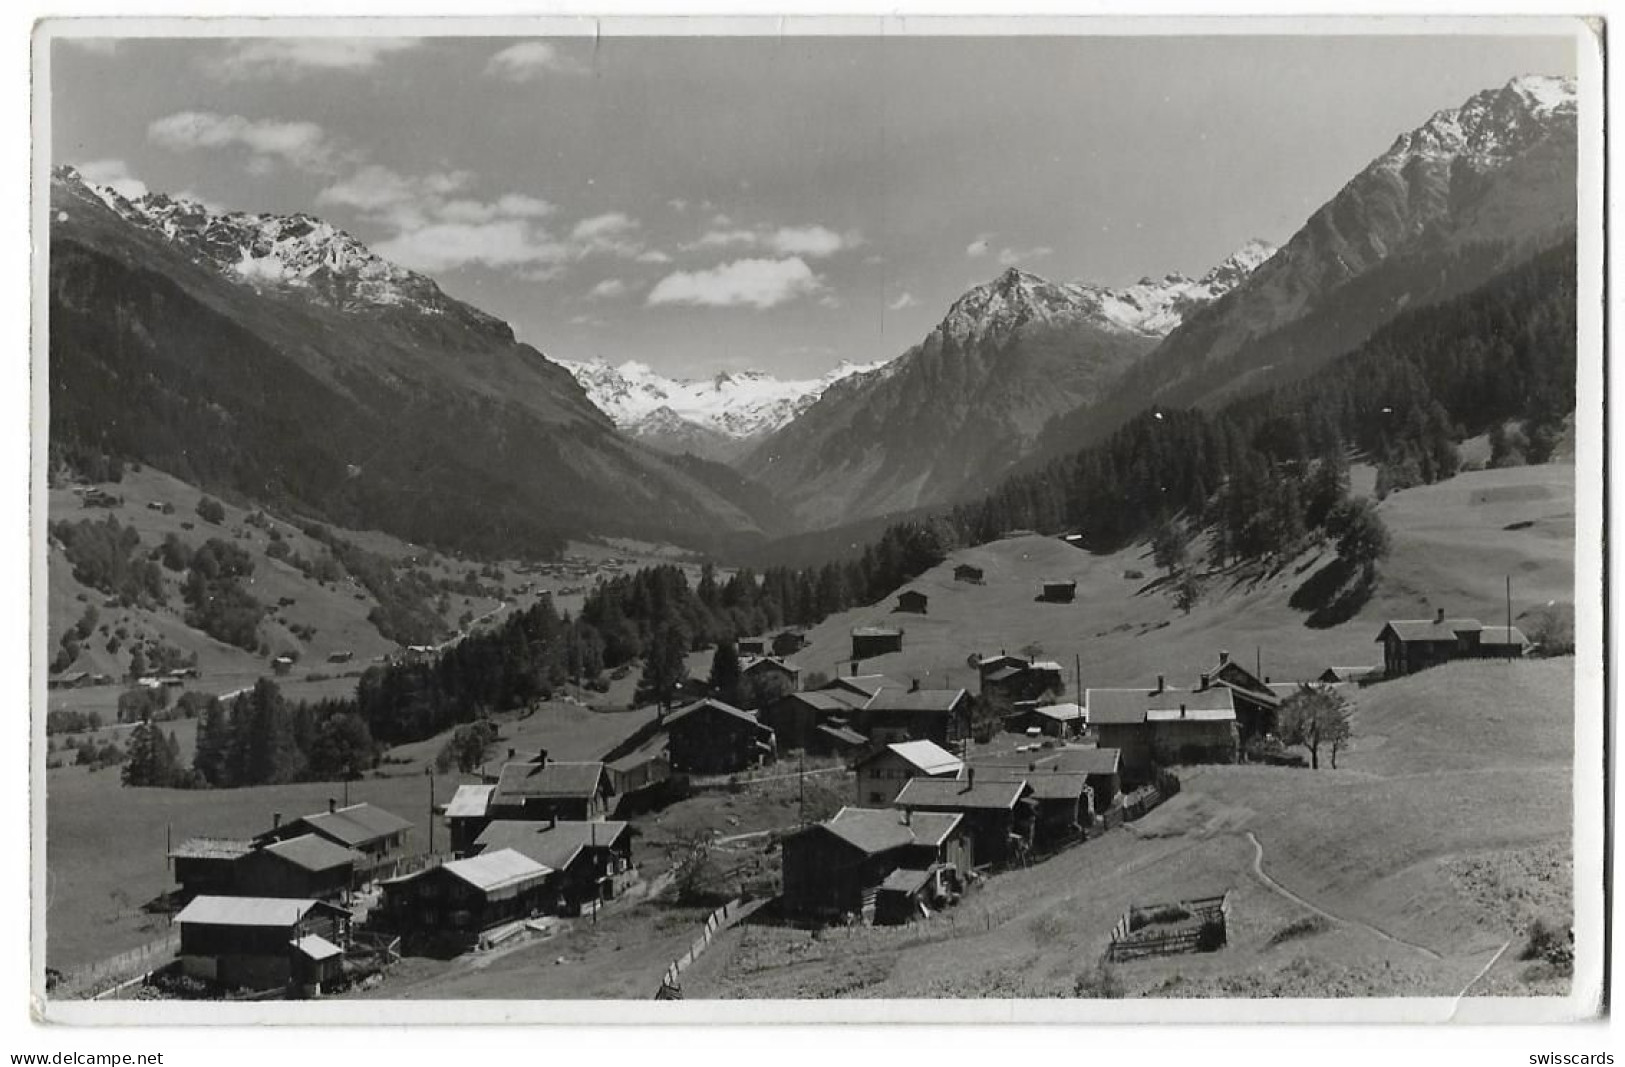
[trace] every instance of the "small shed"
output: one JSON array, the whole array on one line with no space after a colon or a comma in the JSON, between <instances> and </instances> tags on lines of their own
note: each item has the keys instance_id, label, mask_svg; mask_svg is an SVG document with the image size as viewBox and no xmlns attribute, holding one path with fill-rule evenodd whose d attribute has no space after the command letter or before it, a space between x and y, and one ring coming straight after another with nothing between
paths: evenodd
<instances>
[{"instance_id":1,"label":"small shed","mask_svg":"<svg viewBox=\"0 0 1625 1067\"><path fill-rule=\"evenodd\" d=\"M759 657L768 654L767 641L764 637L751 637L747 638L739 638L736 643L737 651L740 657L754 656Z\"/></svg>"},{"instance_id":2,"label":"small shed","mask_svg":"<svg viewBox=\"0 0 1625 1067\"><path fill-rule=\"evenodd\" d=\"M901 651L903 647L904 631L900 628L872 626L855 628L851 632L851 659L860 660Z\"/></svg>"},{"instance_id":3,"label":"small shed","mask_svg":"<svg viewBox=\"0 0 1625 1067\"><path fill-rule=\"evenodd\" d=\"M955 580L975 584L983 584L985 577L984 568L977 566L963 563L956 566L953 573Z\"/></svg>"},{"instance_id":4,"label":"small shed","mask_svg":"<svg viewBox=\"0 0 1625 1067\"><path fill-rule=\"evenodd\" d=\"M189 839L171 849L168 854L183 899L189 900L200 895L233 895L236 891L237 862L253 850L253 842L246 840L200 837Z\"/></svg>"},{"instance_id":5,"label":"small shed","mask_svg":"<svg viewBox=\"0 0 1625 1067\"><path fill-rule=\"evenodd\" d=\"M927 614L928 598L925 593L912 589L906 590L899 594L897 600L896 611L904 613L921 614Z\"/></svg>"},{"instance_id":6,"label":"small shed","mask_svg":"<svg viewBox=\"0 0 1625 1067\"><path fill-rule=\"evenodd\" d=\"M309 833L279 841L271 842L242 856L237 862L236 892L261 897L283 897L307 899L338 899L351 889L356 869L365 862L359 853L313 833Z\"/></svg>"},{"instance_id":7,"label":"small shed","mask_svg":"<svg viewBox=\"0 0 1625 1067\"><path fill-rule=\"evenodd\" d=\"M548 897L548 882L553 870L512 849L499 849L435 866L382 883L383 897L379 918L395 931L417 938L461 944L476 942L481 934L497 926L541 914Z\"/></svg>"},{"instance_id":8,"label":"small shed","mask_svg":"<svg viewBox=\"0 0 1625 1067\"><path fill-rule=\"evenodd\" d=\"M1076 580L1046 580L1041 583L1039 600L1052 603L1070 603L1074 601L1076 593Z\"/></svg>"},{"instance_id":9,"label":"small shed","mask_svg":"<svg viewBox=\"0 0 1625 1067\"><path fill-rule=\"evenodd\" d=\"M772 654L779 657L784 657L792 655L807 647L809 642L805 632L798 630L785 630L775 635L772 641Z\"/></svg>"},{"instance_id":10,"label":"small shed","mask_svg":"<svg viewBox=\"0 0 1625 1067\"><path fill-rule=\"evenodd\" d=\"M496 786L489 784L465 784L459 786L450 801L445 805L444 813L450 833L451 847L454 856L461 857L469 854L476 839L490 822L490 803Z\"/></svg>"}]
</instances>

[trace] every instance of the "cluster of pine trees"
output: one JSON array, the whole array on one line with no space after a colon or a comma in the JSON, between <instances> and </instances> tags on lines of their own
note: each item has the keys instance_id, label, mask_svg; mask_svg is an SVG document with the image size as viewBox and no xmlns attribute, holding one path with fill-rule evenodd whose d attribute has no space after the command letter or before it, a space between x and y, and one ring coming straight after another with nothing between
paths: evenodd
<instances>
[{"instance_id":1,"label":"cluster of pine trees","mask_svg":"<svg viewBox=\"0 0 1625 1067\"><path fill-rule=\"evenodd\" d=\"M264 678L253 688L226 702L210 697L199 714L194 758L190 766L184 765L173 733L165 733L152 716L145 717L132 731L122 777L125 785L182 788L227 788L303 781L357 778L376 766L382 751L350 701L289 702L274 682Z\"/></svg>"}]
</instances>

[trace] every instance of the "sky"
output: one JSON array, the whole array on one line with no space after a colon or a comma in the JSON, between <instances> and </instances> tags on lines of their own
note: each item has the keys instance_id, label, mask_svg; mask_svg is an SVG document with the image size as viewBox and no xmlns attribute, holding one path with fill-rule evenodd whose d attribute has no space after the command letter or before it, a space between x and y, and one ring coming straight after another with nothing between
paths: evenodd
<instances>
[{"instance_id":1,"label":"sky","mask_svg":"<svg viewBox=\"0 0 1625 1067\"><path fill-rule=\"evenodd\" d=\"M1571 37L1119 37L429 38L289 37L55 40L51 57L52 158L129 192L164 191L236 211L318 214L354 234L384 256L434 277L447 292L512 322L518 336L554 359L638 360L675 377L749 368L811 378L839 363L891 359L922 339L960 294L1014 264L1051 279L1119 285L1176 271L1198 276L1255 236L1279 244L1399 134L1521 73L1575 74Z\"/></svg>"}]
</instances>

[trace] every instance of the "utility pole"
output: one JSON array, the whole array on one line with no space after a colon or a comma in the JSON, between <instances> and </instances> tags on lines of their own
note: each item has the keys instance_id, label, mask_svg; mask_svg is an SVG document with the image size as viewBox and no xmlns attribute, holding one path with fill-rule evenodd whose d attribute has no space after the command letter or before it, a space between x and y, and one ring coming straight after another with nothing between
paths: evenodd
<instances>
[{"instance_id":1,"label":"utility pole","mask_svg":"<svg viewBox=\"0 0 1625 1067\"><path fill-rule=\"evenodd\" d=\"M425 767L428 784L428 854L432 856L434 849L433 843L434 835L434 776L433 765Z\"/></svg>"},{"instance_id":2,"label":"utility pole","mask_svg":"<svg viewBox=\"0 0 1625 1067\"><path fill-rule=\"evenodd\" d=\"M1262 681L1263 677L1261 666L1261 646L1255 646L1255 677Z\"/></svg>"},{"instance_id":3,"label":"utility pole","mask_svg":"<svg viewBox=\"0 0 1625 1067\"><path fill-rule=\"evenodd\" d=\"M1510 572L1506 576L1506 621L1507 631L1506 635L1509 661L1514 655L1514 646L1511 639L1512 623Z\"/></svg>"},{"instance_id":4,"label":"utility pole","mask_svg":"<svg viewBox=\"0 0 1625 1067\"><path fill-rule=\"evenodd\" d=\"M798 788L799 792L798 803L798 820L801 826L806 826L805 811L805 750L804 746L799 750L798 771Z\"/></svg>"},{"instance_id":5,"label":"utility pole","mask_svg":"<svg viewBox=\"0 0 1625 1067\"><path fill-rule=\"evenodd\" d=\"M1075 702L1081 703L1083 696L1083 689L1081 683L1081 653L1075 653L1075 690L1074 694Z\"/></svg>"}]
</instances>

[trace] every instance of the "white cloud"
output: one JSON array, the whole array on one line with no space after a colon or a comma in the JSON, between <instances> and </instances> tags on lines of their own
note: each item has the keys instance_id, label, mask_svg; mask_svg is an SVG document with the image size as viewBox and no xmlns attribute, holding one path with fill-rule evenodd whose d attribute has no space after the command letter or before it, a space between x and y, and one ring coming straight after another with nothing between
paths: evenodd
<instances>
[{"instance_id":1,"label":"white cloud","mask_svg":"<svg viewBox=\"0 0 1625 1067\"><path fill-rule=\"evenodd\" d=\"M976 237L965 249L965 256L972 258L979 258L989 253L992 234L983 234Z\"/></svg>"},{"instance_id":2,"label":"white cloud","mask_svg":"<svg viewBox=\"0 0 1625 1067\"><path fill-rule=\"evenodd\" d=\"M206 62L206 70L216 77L228 80L267 78L294 78L311 71L363 71L375 68L384 57L418 48L423 42L411 38L362 37L279 37L235 40L228 43L225 53Z\"/></svg>"},{"instance_id":3,"label":"white cloud","mask_svg":"<svg viewBox=\"0 0 1625 1067\"><path fill-rule=\"evenodd\" d=\"M475 175L465 170L434 172L419 176L404 176L382 165L370 164L320 191L317 196L318 205L336 205L353 209L366 218L403 230L419 227L433 220L457 222L488 222L498 215L495 206L467 199L450 199L451 195L466 190L474 181Z\"/></svg>"},{"instance_id":4,"label":"white cloud","mask_svg":"<svg viewBox=\"0 0 1625 1067\"><path fill-rule=\"evenodd\" d=\"M581 256L600 254L635 259L647 250L635 235L640 228L640 223L623 212L615 211L580 220L572 230L569 238L576 245Z\"/></svg>"},{"instance_id":5,"label":"white cloud","mask_svg":"<svg viewBox=\"0 0 1625 1067\"><path fill-rule=\"evenodd\" d=\"M85 181L110 188L127 199L139 198L148 192L148 186L132 173L125 161L116 159L103 159L80 164L76 168Z\"/></svg>"},{"instance_id":6,"label":"white cloud","mask_svg":"<svg viewBox=\"0 0 1625 1067\"><path fill-rule=\"evenodd\" d=\"M918 304L916 298L909 292L905 291L887 305L889 310L894 311L900 311L906 308L914 306Z\"/></svg>"},{"instance_id":7,"label":"white cloud","mask_svg":"<svg viewBox=\"0 0 1625 1067\"><path fill-rule=\"evenodd\" d=\"M683 246L685 250L694 251L719 248L744 247L762 248L780 257L826 258L844 250L863 244L862 234L857 231L840 234L822 225L771 228L767 227L747 228L730 226L725 215L713 218L713 227L694 241Z\"/></svg>"},{"instance_id":8,"label":"white cloud","mask_svg":"<svg viewBox=\"0 0 1625 1067\"><path fill-rule=\"evenodd\" d=\"M501 219L482 223L435 222L400 234L374 246L375 252L408 267L428 271L478 265L494 268L541 267L548 278L556 274L555 268L570 256L569 249L521 219Z\"/></svg>"},{"instance_id":9,"label":"white cloud","mask_svg":"<svg viewBox=\"0 0 1625 1067\"><path fill-rule=\"evenodd\" d=\"M998 255L998 262L1004 266L1014 266L1027 260L1046 257L1053 254L1053 249L1047 246L1038 246L1033 248L1022 250L1007 248L1001 249Z\"/></svg>"},{"instance_id":10,"label":"white cloud","mask_svg":"<svg viewBox=\"0 0 1625 1067\"><path fill-rule=\"evenodd\" d=\"M817 258L824 258L861 243L861 237L854 233L843 236L821 225L799 227L781 227L770 236L769 243L774 250L782 255L802 255Z\"/></svg>"},{"instance_id":11,"label":"white cloud","mask_svg":"<svg viewBox=\"0 0 1625 1067\"><path fill-rule=\"evenodd\" d=\"M262 171L278 163L309 171L331 170L338 155L320 125L306 121L251 120L240 115L224 115L212 112L186 111L152 121L148 128L148 137L152 142L175 151L191 151L203 149L239 149L248 152L251 169Z\"/></svg>"},{"instance_id":12,"label":"white cloud","mask_svg":"<svg viewBox=\"0 0 1625 1067\"><path fill-rule=\"evenodd\" d=\"M586 73L586 68L575 60L561 55L553 44L543 41L525 41L505 48L493 55L486 65L485 74L515 82L524 82L536 80L550 74L569 74Z\"/></svg>"},{"instance_id":13,"label":"white cloud","mask_svg":"<svg viewBox=\"0 0 1625 1067\"><path fill-rule=\"evenodd\" d=\"M622 296L629 290L625 282L617 278L610 278L599 282L590 289L587 295L589 299L612 299Z\"/></svg>"},{"instance_id":14,"label":"white cloud","mask_svg":"<svg viewBox=\"0 0 1625 1067\"><path fill-rule=\"evenodd\" d=\"M639 253L634 257L635 261L641 263L662 265L672 262L672 257L666 253L657 249L649 249Z\"/></svg>"},{"instance_id":15,"label":"white cloud","mask_svg":"<svg viewBox=\"0 0 1625 1067\"><path fill-rule=\"evenodd\" d=\"M746 306L765 309L820 291L823 282L800 257L785 259L742 259L723 264L710 270L673 272L659 281L646 299L649 305L680 304L715 307Z\"/></svg>"},{"instance_id":16,"label":"white cloud","mask_svg":"<svg viewBox=\"0 0 1625 1067\"><path fill-rule=\"evenodd\" d=\"M681 198L672 198L667 201L667 205L674 211L680 213L686 212L689 206L689 202L685 199Z\"/></svg>"}]
</instances>

